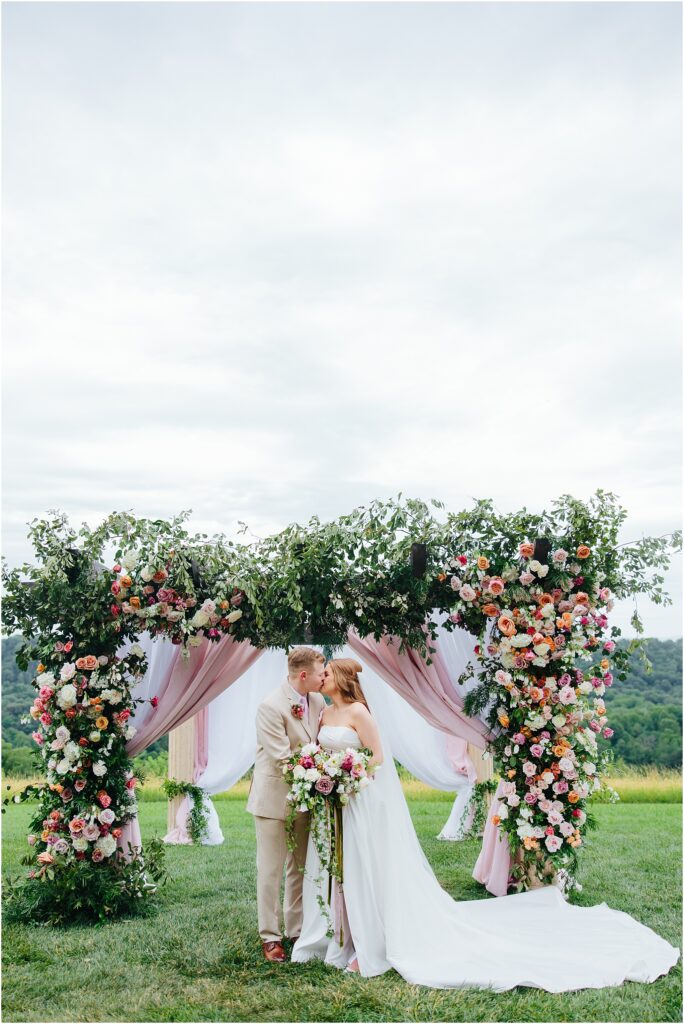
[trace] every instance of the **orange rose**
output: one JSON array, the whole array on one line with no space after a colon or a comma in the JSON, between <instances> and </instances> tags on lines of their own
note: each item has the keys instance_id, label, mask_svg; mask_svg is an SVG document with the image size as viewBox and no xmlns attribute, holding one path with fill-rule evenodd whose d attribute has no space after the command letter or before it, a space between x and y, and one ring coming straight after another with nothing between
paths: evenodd
<instances>
[{"instance_id":1,"label":"orange rose","mask_svg":"<svg viewBox=\"0 0 684 1024\"><path fill-rule=\"evenodd\" d=\"M77 659L75 665L78 670L92 671L98 667L98 661L96 657L92 655L88 655Z\"/></svg>"},{"instance_id":2,"label":"orange rose","mask_svg":"<svg viewBox=\"0 0 684 1024\"><path fill-rule=\"evenodd\" d=\"M446 574L442 573L439 573L437 577L438 581L441 582L445 580L446 578Z\"/></svg>"},{"instance_id":3,"label":"orange rose","mask_svg":"<svg viewBox=\"0 0 684 1024\"><path fill-rule=\"evenodd\" d=\"M41 832L41 841L46 842L50 834L50 831L46 829Z\"/></svg>"},{"instance_id":4,"label":"orange rose","mask_svg":"<svg viewBox=\"0 0 684 1024\"><path fill-rule=\"evenodd\" d=\"M534 702L538 702L543 696L543 692L539 688L535 687L531 687L529 694L530 700Z\"/></svg>"},{"instance_id":5,"label":"orange rose","mask_svg":"<svg viewBox=\"0 0 684 1024\"><path fill-rule=\"evenodd\" d=\"M570 791L568 794L568 801L573 804L577 803L580 798L578 793L574 791Z\"/></svg>"},{"instance_id":6,"label":"orange rose","mask_svg":"<svg viewBox=\"0 0 684 1024\"><path fill-rule=\"evenodd\" d=\"M589 599L587 594L583 592L578 592L575 596L576 604L588 604Z\"/></svg>"},{"instance_id":7,"label":"orange rose","mask_svg":"<svg viewBox=\"0 0 684 1024\"><path fill-rule=\"evenodd\" d=\"M539 598L539 602L540 606L548 605L549 604L553 604L553 598L551 594L543 593Z\"/></svg>"},{"instance_id":8,"label":"orange rose","mask_svg":"<svg viewBox=\"0 0 684 1024\"><path fill-rule=\"evenodd\" d=\"M510 724L510 720L508 716L505 712L499 712L498 719L503 728L508 728L509 724Z\"/></svg>"},{"instance_id":9,"label":"orange rose","mask_svg":"<svg viewBox=\"0 0 684 1024\"><path fill-rule=\"evenodd\" d=\"M44 851L38 855L37 860L40 863L48 865L54 863L54 859L52 855L48 851Z\"/></svg>"},{"instance_id":10,"label":"orange rose","mask_svg":"<svg viewBox=\"0 0 684 1024\"><path fill-rule=\"evenodd\" d=\"M101 731L107 728L108 724L108 720L105 716L101 716L96 719L95 724L97 729Z\"/></svg>"},{"instance_id":11,"label":"orange rose","mask_svg":"<svg viewBox=\"0 0 684 1024\"><path fill-rule=\"evenodd\" d=\"M560 758L564 756L567 748L562 744L556 744L552 749L555 756Z\"/></svg>"},{"instance_id":12,"label":"orange rose","mask_svg":"<svg viewBox=\"0 0 684 1024\"><path fill-rule=\"evenodd\" d=\"M129 601L131 607L136 608L140 608L141 605L140 598L136 596L132 596Z\"/></svg>"},{"instance_id":13,"label":"orange rose","mask_svg":"<svg viewBox=\"0 0 684 1024\"><path fill-rule=\"evenodd\" d=\"M497 605L489 603L482 607L482 613L489 617L494 617L499 614L499 609Z\"/></svg>"},{"instance_id":14,"label":"orange rose","mask_svg":"<svg viewBox=\"0 0 684 1024\"><path fill-rule=\"evenodd\" d=\"M494 826L498 826L500 823L501 819L499 815L493 815L491 821Z\"/></svg>"},{"instance_id":15,"label":"orange rose","mask_svg":"<svg viewBox=\"0 0 684 1024\"><path fill-rule=\"evenodd\" d=\"M511 617L506 615L501 615L498 620L497 623L500 632L506 636L513 636L516 632L516 627Z\"/></svg>"},{"instance_id":16,"label":"orange rose","mask_svg":"<svg viewBox=\"0 0 684 1024\"><path fill-rule=\"evenodd\" d=\"M591 553L590 548L586 545L579 545L576 552L576 556L580 559L585 559L589 557Z\"/></svg>"},{"instance_id":17,"label":"orange rose","mask_svg":"<svg viewBox=\"0 0 684 1024\"><path fill-rule=\"evenodd\" d=\"M63 791L64 787L62 784L58 783L54 785L54 791L60 793Z\"/></svg>"},{"instance_id":18,"label":"orange rose","mask_svg":"<svg viewBox=\"0 0 684 1024\"><path fill-rule=\"evenodd\" d=\"M38 664L37 669L37 674L41 674L41 673L45 672L46 668L42 662Z\"/></svg>"},{"instance_id":19,"label":"orange rose","mask_svg":"<svg viewBox=\"0 0 684 1024\"><path fill-rule=\"evenodd\" d=\"M127 588L132 585L132 581L131 576L125 575L121 577L120 582L121 586Z\"/></svg>"},{"instance_id":20,"label":"orange rose","mask_svg":"<svg viewBox=\"0 0 684 1024\"><path fill-rule=\"evenodd\" d=\"M489 560L483 556L479 556L477 560L477 568L483 571L489 568L490 564Z\"/></svg>"},{"instance_id":21,"label":"orange rose","mask_svg":"<svg viewBox=\"0 0 684 1024\"><path fill-rule=\"evenodd\" d=\"M551 651L555 651L556 647L555 642L551 636L545 638L545 642L549 647Z\"/></svg>"},{"instance_id":22,"label":"orange rose","mask_svg":"<svg viewBox=\"0 0 684 1024\"><path fill-rule=\"evenodd\" d=\"M168 574L165 569L161 569L154 573L152 578L154 582L159 583L163 581L167 578Z\"/></svg>"},{"instance_id":23,"label":"orange rose","mask_svg":"<svg viewBox=\"0 0 684 1024\"><path fill-rule=\"evenodd\" d=\"M523 839L524 845L526 850L534 850L539 848L539 843L535 838L527 836Z\"/></svg>"},{"instance_id":24,"label":"orange rose","mask_svg":"<svg viewBox=\"0 0 684 1024\"><path fill-rule=\"evenodd\" d=\"M511 769L506 772L509 779L513 779L516 775L516 771L515 769Z\"/></svg>"},{"instance_id":25,"label":"orange rose","mask_svg":"<svg viewBox=\"0 0 684 1024\"><path fill-rule=\"evenodd\" d=\"M605 671L609 670L610 664L609 660L604 658L605 659L602 659L600 663L600 667Z\"/></svg>"},{"instance_id":26,"label":"orange rose","mask_svg":"<svg viewBox=\"0 0 684 1024\"><path fill-rule=\"evenodd\" d=\"M89 698L89 703L91 706L95 706L99 705L101 701L101 697L91 697L93 698Z\"/></svg>"},{"instance_id":27,"label":"orange rose","mask_svg":"<svg viewBox=\"0 0 684 1024\"><path fill-rule=\"evenodd\" d=\"M531 558L534 553L534 545L529 543L524 543L519 546L519 553L521 557L526 558Z\"/></svg>"}]
</instances>

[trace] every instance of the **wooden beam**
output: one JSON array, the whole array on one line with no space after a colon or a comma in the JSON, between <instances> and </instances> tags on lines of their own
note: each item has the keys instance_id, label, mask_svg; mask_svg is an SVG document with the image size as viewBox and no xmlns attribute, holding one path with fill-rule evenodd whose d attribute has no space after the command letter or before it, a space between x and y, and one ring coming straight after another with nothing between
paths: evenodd
<instances>
[{"instance_id":1,"label":"wooden beam","mask_svg":"<svg viewBox=\"0 0 684 1024\"><path fill-rule=\"evenodd\" d=\"M180 781L192 782L195 756L195 715L187 721L169 733L169 757L168 778ZM183 797L177 797L169 801L168 808L167 824L169 830L175 826L175 817Z\"/></svg>"}]
</instances>

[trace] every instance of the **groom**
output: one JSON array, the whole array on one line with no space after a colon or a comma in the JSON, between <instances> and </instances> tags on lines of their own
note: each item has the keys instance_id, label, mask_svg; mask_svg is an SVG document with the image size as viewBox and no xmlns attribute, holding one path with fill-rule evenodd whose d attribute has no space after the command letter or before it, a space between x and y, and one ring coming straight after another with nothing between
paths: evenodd
<instances>
[{"instance_id":1,"label":"groom","mask_svg":"<svg viewBox=\"0 0 684 1024\"><path fill-rule=\"evenodd\" d=\"M303 912L302 904L303 870L306 858L309 814L298 813L295 820L296 849L288 852L285 822L289 807L287 800L288 788L282 776L282 764L297 747L316 739L320 713L326 704L320 692L324 679L324 656L311 648L299 646L288 654L288 675L282 686L266 698L258 707L256 720L257 748L253 777L246 810L254 815L257 847L257 888L258 922L264 956L268 961L282 962L286 960L280 925L280 887L285 866L284 922L286 935L294 941L300 936Z\"/></svg>"}]
</instances>

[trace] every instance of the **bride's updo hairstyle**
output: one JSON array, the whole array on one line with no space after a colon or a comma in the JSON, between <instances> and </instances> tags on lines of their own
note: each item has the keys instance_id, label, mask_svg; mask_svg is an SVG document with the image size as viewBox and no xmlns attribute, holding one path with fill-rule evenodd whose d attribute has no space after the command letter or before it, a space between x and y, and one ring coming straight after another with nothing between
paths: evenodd
<instances>
[{"instance_id":1,"label":"bride's updo hairstyle","mask_svg":"<svg viewBox=\"0 0 684 1024\"><path fill-rule=\"evenodd\" d=\"M337 659L329 661L327 666L331 669L335 683L344 700L350 703L359 702L368 708L367 702L363 693L358 676L362 671L363 666L353 659Z\"/></svg>"}]
</instances>

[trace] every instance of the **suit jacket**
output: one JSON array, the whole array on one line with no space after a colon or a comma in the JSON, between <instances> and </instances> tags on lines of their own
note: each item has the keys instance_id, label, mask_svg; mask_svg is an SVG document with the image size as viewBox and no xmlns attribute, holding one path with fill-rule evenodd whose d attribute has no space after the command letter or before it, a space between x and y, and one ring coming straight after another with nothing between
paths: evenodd
<instances>
[{"instance_id":1,"label":"suit jacket","mask_svg":"<svg viewBox=\"0 0 684 1024\"><path fill-rule=\"evenodd\" d=\"M288 681L262 701L257 710L256 722L257 738L257 748L253 775L246 810L256 816L283 820L287 818L289 807L287 800L288 787L283 778L282 769L283 763L299 745L316 741L320 713L325 706L323 695L314 692L307 694L309 708L308 715L301 719L292 714L293 699Z\"/></svg>"}]
</instances>

